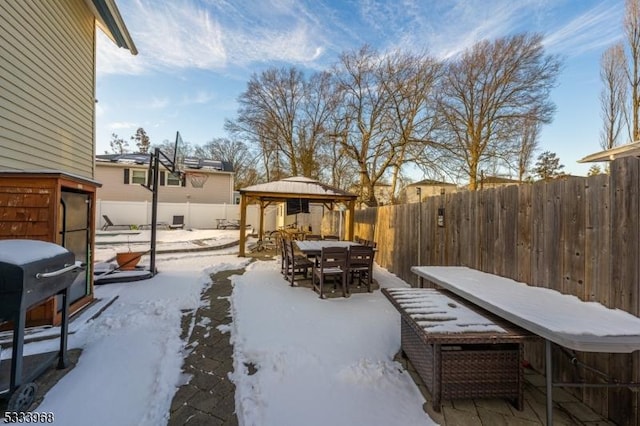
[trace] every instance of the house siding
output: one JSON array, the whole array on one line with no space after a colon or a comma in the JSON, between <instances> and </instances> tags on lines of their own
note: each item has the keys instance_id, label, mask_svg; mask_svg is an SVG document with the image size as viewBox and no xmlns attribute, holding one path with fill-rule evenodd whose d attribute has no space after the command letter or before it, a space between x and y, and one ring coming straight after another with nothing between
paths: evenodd
<instances>
[{"instance_id":1,"label":"house siding","mask_svg":"<svg viewBox=\"0 0 640 426\"><path fill-rule=\"evenodd\" d=\"M22 170L54 169L89 178L93 178L95 83L95 19L84 0L44 1L4 0L0 3L0 169Z\"/></svg>"},{"instance_id":2,"label":"house siding","mask_svg":"<svg viewBox=\"0 0 640 426\"><path fill-rule=\"evenodd\" d=\"M187 177L185 187L171 186L159 186L158 197L158 202L187 203L233 204L233 172L211 172L202 188L194 188ZM97 198L106 201L152 201L152 192L138 184L124 184L125 169L147 171L148 166L142 166L119 164L104 164L96 163L96 180L102 183L102 187L97 190ZM199 173L207 173L202 170L198 170Z\"/></svg>"}]
</instances>

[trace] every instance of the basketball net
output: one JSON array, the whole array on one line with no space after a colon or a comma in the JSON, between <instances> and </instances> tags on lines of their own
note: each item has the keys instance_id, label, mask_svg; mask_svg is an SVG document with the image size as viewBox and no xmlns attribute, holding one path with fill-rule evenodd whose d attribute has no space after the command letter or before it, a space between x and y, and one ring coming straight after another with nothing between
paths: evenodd
<instances>
[{"instance_id":1,"label":"basketball net","mask_svg":"<svg viewBox=\"0 0 640 426\"><path fill-rule=\"evenodd\" d=\"M189 178L192 187L195 188L202 188L207 180L208 178L208 174L198 173L188 172L187 175Z\"/></svg>"}]
</instances>

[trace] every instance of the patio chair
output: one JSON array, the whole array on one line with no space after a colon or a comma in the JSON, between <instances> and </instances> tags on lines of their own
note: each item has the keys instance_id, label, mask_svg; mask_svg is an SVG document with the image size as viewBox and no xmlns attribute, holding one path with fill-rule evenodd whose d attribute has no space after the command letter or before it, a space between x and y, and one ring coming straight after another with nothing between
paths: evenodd
<instances>
[{"instance_id":1,"label":"patio chair","mask_svg":"<svg viewBox=\"0 0 640 426\"><path fill-rule=\"evenodd\" d=\"M236 219L230 219L232 220L224 219L218 219L217 228L218 229L240 229L240 221ZM251 225L247 225L248 228Z\"/></svg>"},{"instance_id":2,"label":"patio chair","mask_svg":"<svg viewBox=\"0 0 640 426\"><path fill-rule=\"evenodd\" d=\"M316 264L313 265L312 283L315 290L319 291L320 298L324 298L324 282L327 277L332 277L336 282L339 278L342 282L342 291L343 297L347 297L347 292L346 288L347 280L347 272L348 250L346 247L324 247Z\"/></svg>"},{"instance_id":3,"label":"patio chair","mask_svg":"<svg viewBox=\"0 0 640 426\"><path fill-rule=\"evenodd\" d=\"M286 240L283 235L279 235L276 237L276 255L279 251L281 255L281 274L287 276L286 269L287 261L285 243L286 245ZM277 234L273 234L274 236Z\"/></svg>"},{"instance_id":4,"label":"patio chair","mask_svg":"<svg viewBox=\"0 0 640 426\"><path fill-rule=\"evenodd\" d=\"M184 222L184 216L182 215L174 215L173 217L172 224L169 225L169 229L183 229L185 225Z\"/></svg>"},{"instance_id":5,"label":"patio chair","mask_svg":"<svg viewBox=\"0 0 640 426\"><path fill-rule=\"evenodd\" d=\"M318 241L322 239L321 235L317 234L307 234L304 239L307 241Z\"/></svg>"},{"instance_id":6,"label":"patio chair","mask_svg":"<svg viewBox=\"0 0 640 426\"><path fill-rule=\"evenodd\" d=\"M361 284L365 284L368 292L371 292L372 280L372 274L374 255L374 251L373 247L360 245L361 246L351 246L349 249L348 262L347 267L349 275L349 283L353 284L356 279L358 289Z\"/></svg>"},{"instance_id":7,"label":"patio chair","mask_svg":"<svg viewBox=\"0 0 640 426\"><path fill-rule=\"evenodd\" d=\"M314 263L305 257L306 256L297 255L294 250L293 244L293 240L283 238L284 258L285 257L283 266L285 278L290 281L292 287L295 285L294 279L296 274L302 274L306 280L308 274L309 268L313 267Z\"/></svg>"},{"instance_id":8,"label":"patio chair","mask_svg":"<svg viewBox=\"0 0 640 426\"><path fill-rule=\"evenodd\" d=\"M122 228L131 229L131 225L127 224L126 225L122 224L114 224L107 215L102 215L103 218L105 222L103 226L102 225L101 230L105 231L109 229L111 227L115 227Z\"/></svg>"},{"instance_id":9,"label":"patio chair","mask_svg":"<svg viewBox=\"0 0 640 426\"><path fill-rule=\"evenodd\" d=\"M324 238L322 239L327 240L339 240L339 236L335 235L326 235L322 237Z\"/></svg>"}]
</instances>

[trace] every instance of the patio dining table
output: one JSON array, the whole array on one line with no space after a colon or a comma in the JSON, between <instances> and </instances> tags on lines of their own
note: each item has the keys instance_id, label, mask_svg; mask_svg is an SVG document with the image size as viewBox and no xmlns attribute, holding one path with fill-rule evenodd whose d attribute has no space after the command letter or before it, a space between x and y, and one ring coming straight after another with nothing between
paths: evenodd
<instances>
[{"instance_id":1,"label":"patio dining table","mask_svg":"<svg viewBox=\"0 0 640 426\"><path fill-rule=\"evenodd\" d=\"M309 257L320 256L322 249L326 247L348 247L360 244L352 241L336 240L321 240L319 241L294 241L299 250L304 254Z\"/></svg>"}]
</instances>

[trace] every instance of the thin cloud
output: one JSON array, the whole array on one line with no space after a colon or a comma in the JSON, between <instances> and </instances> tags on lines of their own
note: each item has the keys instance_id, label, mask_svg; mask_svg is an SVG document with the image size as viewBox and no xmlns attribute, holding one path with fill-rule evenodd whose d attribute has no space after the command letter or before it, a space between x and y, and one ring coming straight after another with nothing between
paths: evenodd
<instances>
[{"instance_id":1,"label":"thin cloud","mask_svg":"<svg viewBox=\"0 0 640 426\"><path fill-rule=\"evenodd\" d=\"M240 2L229 0L120 0L120 9L140 53L136 58L101 36L98 41L98 72L103 73L137 74L159 70L203 69L226 73L260 64L279 62L311 68L322 68L335 61L340 53L369 44L380 50L401 48L418 52L427 51L442 59L453 57L483 39L491 39L525 31L547 34L545 44L552 52L576 55L608 44L620 37L621 0L614 3L604 2L564 25L559 22L574 7L569 0L443 0L428 2L421 0L353 0L348 3L304 0L244 0Z\"/></svg>"},{"instance_id":2,"label":"thin cloud","mask_svg":"<svg viewBox=\"0 0 640 426\"><path fill-rule=\"evenodd\" d=\"M231 66L245 66L255 63L270 61L281 61L306 64L317 60L324 53L321 23L315 15L294 1L282 0L266 3L259 1L238 5L233 2L223 2L197 3L191 0L176 2L168 0L133 0L120 2L120 10L139 52L135 58L127 51L115 47L111 41L102 36L98 44L98 69L101 74L138 74L159 69L167 70L192 69L223 70Z\"/></svg>"},{"instance_id":3,"label":"thin cloud","mask_svg":"<svg viewBox=\"0 0 640 426\"><path fill-rule=\"evenodd\" d=\"M204 91L198 91L195 95L191 96L185 96L182 100L182 105L205 104L209 103L211 100L215 99L215 95L212 93L202 90Z\"/></svg>"},{"instance_id":4,"label":"thin cloud","mask_svg":"<svg viewBox=\"0 0 640 426\"><path fill-rule=\"evenodd\" d=\"M169 105L170 101L167 97L161 98L157 98L153 97L149 103L144 105L145 108L158 109L163 109L167 107Z\"/></svg>"},{"instance_id":5,"label":"thin cloud","mask_svg":"<svg viewBox=\"0 0 640 426\"><path fill-rule=\"evenodd\" d=\"M596 49L600 49L613 43L622 37L622 9L618 3L612 5L610 4L602 3L572 20L567 24L551 33L544 40L545 46L552 51L574 56Z\"/></svg>"},{"instance_id":6,"label":"thin cloud","mask_svg":"<svg viewBox=\"0 0 640 426\"><path fill-rule=\"evenodd\" d=\"M100 71L106 73L140 74L152 69L185 69L189 68L214 69L226 66L227 56L222 40L221 28L208 11L189 1L174 2L168 1L135 0L130 2L122 2L120 7L128 28L139 51L138 56L134 57L114 47L112 43L98 43L98 51Z\"/></svg>"},{"instance_id":7,"label":"thin cloud","mask_svg":"<svg viewBox=\"0 0 640 426\"><path fill-rule=\"evenodd\" d=\"M113 123L109 123L108 127L113 130L130 129L134 128L136 125L135 123L127 122L111 122Z\"/></svg>"}]
</instances>

